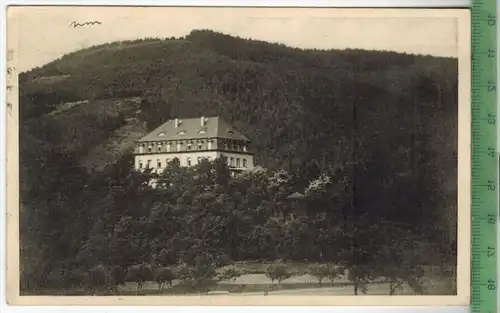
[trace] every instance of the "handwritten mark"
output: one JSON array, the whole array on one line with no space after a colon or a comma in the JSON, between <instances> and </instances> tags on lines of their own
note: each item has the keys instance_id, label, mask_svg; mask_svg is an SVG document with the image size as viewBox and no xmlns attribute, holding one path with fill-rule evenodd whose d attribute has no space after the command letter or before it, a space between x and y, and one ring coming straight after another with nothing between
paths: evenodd
<instances>
[{"instance_id":1,"label":"handwritten mark","mask_svg":"<svg viewBox=\"0 0 500 313\"><path fill-rule=\"evenodd\" d=\"M9 82L16 71L16 67L14 66L9 66L7 69L7 79ZM14 58L15 53L14 49L7 49L7 62L11 62ZM7 101L7 109L9 116L13 116L12 115L13 104L9 101ZM11 84L7 83L6 87L8 95L9 94L13 91L14 86Z\"/></svg>"},{"instance_id":2,"label":"handwritten mark","mask_svg":"<svg viewBox=\"0 0 500 313\"><path fill-rule=\"evenodd\" d=\"M8 67L7 70L7 75L9 79L13 77L12 76L15 70L15 67Z\"/></svg>"},{"instance_id":3,"label":"handwritten mark","mask_svg":"<svg viewBox=\"0 0 500 313\"><path fill-rule=\"evenodd\" d=\"M14 50L12 49L8 49L7 52L7 61L12 61L14 57Z\"/></svg>"},{"instance_id":4,"label":"handwritten mark","mask_svg":"<svg viewBox=\"0 0 500 313\"><path fill-rule=\"evenodd\" d=\"M70 23L70 27L76 28L79 27L92 26L96 25L100 25L103 23L100 21L92 21L81 23L75 22L77 21L73 21Z\"/></svg>"}]
</instances>

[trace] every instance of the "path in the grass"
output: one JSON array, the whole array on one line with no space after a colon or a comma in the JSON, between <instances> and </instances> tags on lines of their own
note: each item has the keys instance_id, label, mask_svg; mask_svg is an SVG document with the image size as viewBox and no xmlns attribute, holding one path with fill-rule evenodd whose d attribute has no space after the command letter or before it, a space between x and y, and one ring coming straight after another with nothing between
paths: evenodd
<instances>
[{"instance_id":1,"label":"path in the grass","mask_svg":"<svg viewBox=\"0 0 500 313\"><path fill-rule=\"evenodd\" d=\"M230 284L270 284L271 280L264 274L247 274L239 277L234 281L222 281L219 283ZM283 284L288 284L307 283L311 283L318 284L318 279L310 275L294 276L285 280L280 283ZM340 277L335 280L336 283L350 283L345 277ZM326 279L322 282L328 283L328 279Z\"/></svg>"},{"instance_id":2,"label":"path in the grass","mask_svg":"<svg viewBox=\"0 0 500 313\"><path fill-rule=\"evenodd\" d=\"M292 277L281 282L281 285L297 284L302 286L296 288L290 287L279 290L270 291L268 295L353 295L353 288L350 282L345 277L341 277L333 281L337 284L350 284L347 286L328 286L329 280L324 280L324 287L318 287L318 280L310 275L301 275ZM262 285L262 289L266 285L270 285L272 281L264 274L245 274L233 281L220 281L219 284L254 285ZM368 285L368 291L367 295L388 295L389 291L389 284L379 282ZM154 282L147 282L144 286L144 291L157 291L158 285ZM231 293L233 295L263 295L264 291L250 291L241 293ZM413 295L413 291L405 284L403 290L399 291L398 294ZM229 292L223 291L215 291L208 293L212 295L221 295L230 294ZM136 290L136 283L127 283L126 289L131 290ZM433 288L432 284L442 284L436 281L432 283L428 281L425 284L427 288ZM307 288L303 288L304 284L311 284L316 285Z\"/></svg>"},{"instance_id":3,"label":"path in the grass","mask_svg":"<svg viewBox=\"0 0 500 313\"><path fill-rule=\"evenodd\" d=\"M352 286L344 286L342 287L332 287L310 288L291 289L279 290L273 291L268 293L268 295L297 295L299 296L306 295L323 296L321 295L329 296L333 295L342 296L354 296L354 291ZM389 284L377 284L369 287L366 295L389 295ZM209 294L216 295L222 295L226 294L232 296L261 296L265 293L261 292L252 292L236 293L232 294L225 292L212 292ZM398 292L398 295L413 295L413 291L407 286L404 287L402 291ZM361 292L358 296L362 296Z\"/></svg>"}]
</instances>

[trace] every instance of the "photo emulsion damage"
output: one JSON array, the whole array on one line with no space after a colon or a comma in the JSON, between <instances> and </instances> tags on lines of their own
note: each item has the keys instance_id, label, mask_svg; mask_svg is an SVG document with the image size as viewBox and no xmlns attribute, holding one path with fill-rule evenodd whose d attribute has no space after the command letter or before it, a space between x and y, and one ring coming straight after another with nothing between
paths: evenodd
<instances>
[{"instance_id":1,"label":"photo emulsion damage","mask_svg":"<svg viewBox=\"0 0 500 313\"><path fill-rule=\"evenodd\" d=\"M299 10L271 9L131 8L21 8L10 13L16 24L17 43L19 147L19 238L19 296L226 296L352 296L352 301L363 296L457 296L459 189L459 24L456 17L388 15L374 19L351 10L327 18L328 9L309 10L304 18ZM216 18L218 10L233 10L234 14Z\"/></svg>"}]
</instances>

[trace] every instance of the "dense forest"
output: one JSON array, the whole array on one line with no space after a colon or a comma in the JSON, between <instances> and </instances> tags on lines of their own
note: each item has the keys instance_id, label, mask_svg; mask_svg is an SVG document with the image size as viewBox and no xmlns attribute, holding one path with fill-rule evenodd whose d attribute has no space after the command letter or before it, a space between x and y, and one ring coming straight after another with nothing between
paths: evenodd
<instances>
[{"instance_id":1,"label":"dense forest","mask_svg":"<svg viewBox=\"0 0 500 313\"><path fill-rule=\"evenodd\" d=\"M436 244L439 257L421 262L443 262L443 258L453 256L456 244L453 229L457 213L457 60L389 52L350 50L304 50L263 42L238 38L205 30L196 30L183 38L149 39L106 44L68 54L53 62L20 75L20 100L21 262L23 287L48 284L47 273L60 268L87 268L100 264L119 264L124 267L143 262L193 262L193 255L207 253L224 262L252 259L338 261L340 251L349 251L351 264L373 263L365 249L370 238L390 241L371 245L386 246L403 228L420 242ZM145 178L132 170L131 153L135 141L171 117L196 117L201 115L222 117L251 138L256 162L263 167L233 180L225 176L226 167L218 161L190 170L175 167L163 174L163 180L175 180L174 187L153 190L144 184ZM339 239L347 236L359 246L360 255L338 246ZM296 191L306 196L297 204L286 197ZM380 225L409 225L396 230Z\"/></svg>"}]
</instances>

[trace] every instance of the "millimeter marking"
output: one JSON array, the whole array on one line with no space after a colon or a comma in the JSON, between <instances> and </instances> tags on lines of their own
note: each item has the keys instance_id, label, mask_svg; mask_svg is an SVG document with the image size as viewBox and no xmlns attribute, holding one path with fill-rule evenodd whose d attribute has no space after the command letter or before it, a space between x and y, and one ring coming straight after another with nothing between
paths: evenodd
<instances>
[{"instance_id":1,"label":"millimeter marking","mask_svg":"<svg viewBox=\"0 0 500 313\"><path fill-rule=\"evenodd\" d=\"M498 192L499 170L497 114L497 84L498 80L497 69L498 49L497 40L497 0L472 0L472 92L471 96L472 104L472 171L471 175L472 217L472 282L471 313L496 313L498 301L497 239L498 233L497 229L499 220Z\"/></svg>"}]
</instances>

